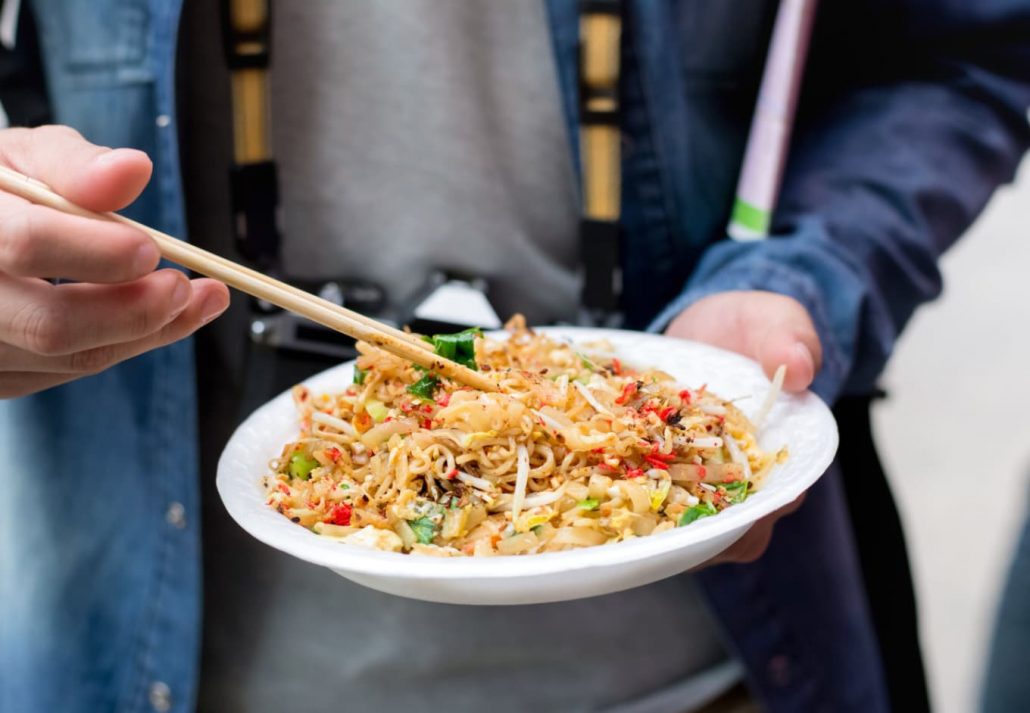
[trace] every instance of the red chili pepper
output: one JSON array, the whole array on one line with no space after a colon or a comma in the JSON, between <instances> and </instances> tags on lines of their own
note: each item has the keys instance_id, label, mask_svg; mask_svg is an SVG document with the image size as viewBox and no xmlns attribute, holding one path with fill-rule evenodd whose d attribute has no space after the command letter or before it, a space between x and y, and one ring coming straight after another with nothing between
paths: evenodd
<instances>
[{"instance_id":1,"label":"red chili pepper","mask_svg":"<svg viewBox=\"0 0 1030 713\"><path fill-rule=\"evenodd\" d=\"M454 468L446 473L444 477L448 480L453 480L457 477L458 473L458 468Z\"/></svg>"},{"instance_id":2,"label":"red chili pepper","mask_svg":"<svg viewBox=\"0 0 1030 713\"><path fill-rule=\"evenodd\" d=\"M400 407L404 413L411 413L415 407L413 403L409 402L403 402Z\"/></svg>"},{"instance_id":3,"label":"red chili pepper","mask_svg":"<svg viewBox=\"0 0 1030 713\"><path fill-rule=\"evenodd\" d=\"M433 409L433 405L427 403L427 404L423 405L422 409L422 412L427 414L431 413Z\"/></svg>"},{"instance_id":4,"label":"red chili pepper","mask_svg":"<svg viewBox=\"0 0 1030 713\"><path fill-rule=\"evenodd\" d=\"M436 403L441 407L447 407L451 398L451 394L447 392L443 392L436 400Z\"/></svg>"},{"instance_id":5,"label":"red chili pepper","mask_svg":"<svg viewBox=\"0 0 1030 713\"><path fill-rule=\"evenodd\" d=\"M352 508L350 504L342 503L334 506L325 521L334 525L349 526L351 521L352 513Z\"/></svg>"},{"instance_id":6,"label":"red chili pepper","mask_svg":"<svg viewBox=\"0 0 1030 713\"><path fill-rule=\"evenodd\" d=\"M327 454L331 460L335 463L339 461L342 456L342 452L336 447L331 447L327 452Z\"/></svg>"},{"instance_id":7,"label":"red chili pepper","mask_svg":"<svg viewBox=\"0 0 1030 713\"><path fill-rule=\"evenodd\" d=\"M692 399L690 391L687 388L679 392L679 397L683 403L689 405Z\"/></svg>"},{"instance_id":8,"label":"red chili pepper","mask_svg":"<svg viewBox=\"0 0 1030 713\"><path fill-rule=\"evenodd\" d=\"M612 370L615 375L621 375L623 370L621 362L618 358L612 358Z\"/></svg>"},{"instance_id":9,"label":"red chili pepper","mask_svg":"<svg viewBox=\"0 0 1030 713\"><path fill-rule=\"evenodd\" d=\"M432 420L428 418L424 418L422 422L421 427L425 429L431 429L432 427Z\"/></svg>"},{"instance_id":10,"label":"red chili pepper","mask_svg":"<svg viewBox=\"0 0 1030 713\"><path fill-rule=\"evenodd\" d=\"M667 462L671 461L675 459L675 454L670 453L666 454L658 452L658 444L654 443L651 448L650 456L659 460L663 462Z\"/></svg>"},{"instance_id":11,"label":"red chili pepper","mask_svg":"<svg viewBox=\"0 0 1030 713\"><path fill-rule=\"evenodd\" d=\"M635 381L629 383L624 386L621 395L614 400L616 404L622 405L628 402L638 391L637 383Z\"/></svg>"},{"instance_id":12,"label":"red chili pepper","mask_svg":"<svg viewBox=\"0 0 1030 713\"><path fill-rule=\"evenodd\" d=\"M670 416L677 410L676 407L670 406L662 409L658 413L659 418L664 422L667 422Z\"/></svg>"},{"instance_id":13,"label":"red chili pepper","mask_svg":"<svg viewBox=\"0 0 1030 713\"><path fill-rule=\"evenodd\" d=\"M600 454L605 452L605 448L603 447L599 447L591 450L592 453L596 454Z\"/></svg>"},{"instance_id":14,"label":"red chili pepper","mask_svg":"<svg viewBox=\"0 0 1030 713\"><path fill-rule=\"evenodd\" d=\"M632 468L627 470L625 477L628 479L640 477L644 476L644 472L642 468Z\"/></svg>"},{"instance_id":15,"label":"red chili pepper","mask_svg":"<svg viewBox=\"0 0 1030 713\"><path fill-rule=\"evenodd\" d=\"M707 474L707 470L705 466L698 465L697 470L698 476L703 480Z\"/></svg>"},{"instance_id":16,"label":"red chili pepper","mask_svg":"<svg viewBox=\"0 0 1030 713\"><path fill-rule=\"evenodd\" d=\"M653 455L646 455L643 459L655 468L663 470L668 470L670 465L658 457Z\"/></svg>"}]
</instances>

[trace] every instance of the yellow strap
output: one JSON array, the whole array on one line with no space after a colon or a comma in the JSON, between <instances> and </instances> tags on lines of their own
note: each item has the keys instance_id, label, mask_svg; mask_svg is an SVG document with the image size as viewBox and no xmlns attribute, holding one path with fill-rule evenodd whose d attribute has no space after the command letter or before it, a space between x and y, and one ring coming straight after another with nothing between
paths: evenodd
<instances>
[{"instance_id":1,"label":"yellow strap","mask_svg":"<svg viewBox=\"0 0 1030 713\"><path fill-rule=\"evenodd\" d=\"M621 173L620 130L616 125L580 125L580 142L583 189L583 217L595 220L614 221L618 219L620 210ZM582 53L580 81L587 87L605 95L588 98L584 108L591 111L613 112L618 110L617 91L619 77L621 18L614 14L585 14L581 16L580 26Z\"/></svg>"},{"instance_id":2,"label":"yellow strap","mask_svg":"<svg viewBox=\"0 0 1030 713\"><path fill-rule=\"evenodd\" d=\"M269 128L270 102L267 68L259 67L234 69L231 73L234 143L234 157L237 164L249 164L268 160L271 155ZM269 0L230 0L229 17L232 26L237 32L245 34L257 33L269 20ZM239 42L234 49L237 54L258 54L269 50L257 41Z\"/></svg>"}]
</instances>

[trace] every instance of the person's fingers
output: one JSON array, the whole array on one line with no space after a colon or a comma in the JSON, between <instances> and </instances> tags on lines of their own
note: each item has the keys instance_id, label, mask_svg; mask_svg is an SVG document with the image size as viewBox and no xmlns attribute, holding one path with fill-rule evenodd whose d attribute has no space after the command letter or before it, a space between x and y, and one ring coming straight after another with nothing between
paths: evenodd
<instances>
[{"instance_id":1,"label":"person's fingers","mask_svg":"<svg viewBox=\"0 0 1030 713\"><path fill-rule=\"evenodd\" d=\"M65 126L45 126L33 129L11 129L0 131L0 163L45 183L58 193L82 207L97 211L109 211L122 209L137 198L150 179L152 168L151 161L144 152L133 149L112 149L91 144L75 130Z\"/></svg>"},{"instance_id":2,"label":"person's fingers","mask_svg":"<svg viewBox=\"0 0 1030 713\"><path fill-rule=\"evenodd\" d=\"M155 348L166 345L190 335L199 328L219 315L227 308L229 301L227 287L216 281L203 278L193 281L191 299L186 309L161 329L141 339L95 347L81 351L53 356L44 356L6 344L0 344L0 368L7 370L79 375L98 372L120 362Z\"/></svg>"},{"instance_id":3,"label":"person's fingers","mask_svg":"<svg viewBox=\"0 0 1030 713\"><path fill-rule=\"evenodd\" d=\"M6 344L0 344L0 369L8 371L82 375L95 373L150 350L172 343L188 336L199 328L219 315L227 308L229 301L228 290L222 283L208 279L193 280L191 300L185 310L163 328L143 338L121 343L116 343L56 356L43 356Z\"/></svg>"},{"instance_id":4,"label":"person's fingers","mask_svg":"<svg viewBox=\"0 0 1030 713\"><path fill-rule=\"evenodd\" d=\"M761 520L753 525L745 534L732 545L714 558L708 564L713 564L735 563L739 564L752 562L756 560L765 552L771 539L774 524Z\"/></svg>"},{"instance_id":5,"label":"person's fingers","mask_svg":"<svg viewBox=\"0 0 1030 713\"><path fill-rule=\"evenodd\" d=\"M42 206L34 205L13 196L0 193L0 272L9 275L27 277L58 277L85 282L104 283L125 282L137 279L154 270L161 256L155 242L140 231L124 225L69 215Z\"/></svg>"},{"instance_id":6,"label":"person's fingers","mask_svg":"<svg viewBox=\"0 0 1030 713\"><path fill-rule=\"evenodd\" d=\"M812 321L805 308L793 298L768 292L756 291L729 291L698 300L674 319L666 332L671 335L704 342L740 353L759 362L768 376L772 377L781 363L787 366L785 388L790 391L802 391L810 386L821 365L822 352L819 338Z\"/></svg>"},{"instance_id":7,"label":"person's fingers","mask_svg":"<svg viewBox=\"0 0 1030 713\"><path fill-rule=\"evenodd\" d=\"M798 392L807 389L812 383L821 365L822 354L819 338L807 315L792 314L792 309L776 315L782 319L770 323L763 336L758 342L753 355L762 366L767 375L771 378L780 365L786 365L784 388L789 391Z\"/></svg>"},{"instance_id":8,"label":"person's fingers","mask_svg":"<svg viewBox=\"0 0 1030 713\"><path fill-rule=\"evenodd\" d=\"M757 560L767 549L772 537L775 525L784 517L796 511L804 501L806 494L802 494L792 502L758 521L739 539L735 543L718 555L704 564L703 567L719 564L730 563L748 563Z\"/></svg>"},{"instance_id":9,"label":"person's fingers","mask_svg":"<svg viewBox=\"0 0 1030 713\"><path fill-rule=\"evenodd\" d=\"M799 497L790 503L758 521L748 532L729 548L715 558L714 562L728 562L745 563L757 560L767 549L772 537L775 526L780 520L796 511L803 503L806 497L803 492Z\"/></svg>"},{"instance_id":10,"label":"person's fingers","mask_svg":"<svg viewBox=\"0 0 1030 713\"><path fill-rule=\"evenodd\" d=\"M189 280L179 271L169 269L155 272L133 282L115 285L73 284L52 285L40 280L0 276L0 305L5 306L0 313L0 341L37 354L50 355L68 354L92 348L140 339L160 329L185 309L190 302L191 288Z\"/></svg>"}]
</instances>

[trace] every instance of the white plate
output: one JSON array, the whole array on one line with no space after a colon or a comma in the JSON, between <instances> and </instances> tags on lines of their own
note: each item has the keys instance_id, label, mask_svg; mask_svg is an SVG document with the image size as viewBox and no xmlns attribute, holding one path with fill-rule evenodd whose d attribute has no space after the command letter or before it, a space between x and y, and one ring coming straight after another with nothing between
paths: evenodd
<instances>
[{"instance_id":1,"label":"white plate","mask_svg":"<svg viewBox=\"0 0 1030 713\"><path fill-rule=\"evenodd\" d=\"M836 424L828 408L814 394L782 395L770 413L759 441L764 449L790 448L788 461L772 470L763 487L744 502L713 516L668 532L614 544L568 551L519 556L436 558L372 550L323 538L292 522L266 505L260 479L268 473L267 463L299 432L294 406L287 391L258 409L234 432L219 461L216 487L230 515L255 538L297 558L330 568L342 576L372 588L410 598L457 604L526 604L567 600L604 594L646 584L694 568L734 543L756 521L795 499L822 475L834 456L838 441ZM770 385L757 364L738 355L701 344L635 332L573 328L551 328L544 331L581 343L604 339L612 344L617 355L629 364L658 367L692 388L706 383L711 391L724 398L750 397L736 404L751 416L760 408ZM352 382L352 362L322 372L304 383L314 392L339 392Z\"/></svg>"}]
</instances>

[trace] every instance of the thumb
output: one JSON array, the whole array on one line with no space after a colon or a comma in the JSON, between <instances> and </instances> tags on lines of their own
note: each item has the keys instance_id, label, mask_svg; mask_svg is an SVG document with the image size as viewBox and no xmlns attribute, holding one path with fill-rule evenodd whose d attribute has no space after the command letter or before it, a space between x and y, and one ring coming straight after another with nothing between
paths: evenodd
<instances>
[{"instance_id":1,"label":"thumb","mask_svg":"<svg viewBox=\"0 0 1030 713\"><path fill-rule=\"evenodd\" d=\"M120 210L137 198L149 181L152 169L151 160L141 151L130 149L112 149L91 144L75 130L65 126L45 126L34 129L9 129L0 131L0 162L19 172L43 182L55 191L74 203L90 210L101 211Z\"/></svg>"},{"instance_id":2,"label":"thumb","mask_svg":"<svg viewBox=\"0 0 1030 713\"><path fill-rule=\"evenodd\" d=\"M761 291L729 291L704 297L687 308L674 319L666 332L671 335L704 342L740 353L759 362L770 379L781 364L786 366L785 388L790 391L802 391L810 386L821 365L822 352L819 338L811 318L803 305L792 297Z\"/></svg>"},{"instance_id":3,"label":"thumb","mask_svg":"<svg viewBox=\"0 0 1030 713\"><path fill-rule=\"evenodd\" d=\"M761 310L752 316L759 321L755 324L752 356L760 363L765 373L771 378L781 364L787 366L783 385L787 391L800 392L810 387L821 365L821 347L819 337L807 313L801 305L790 299L791 304L778 303L777 309Z\"/></svg>"}]
</instances>

